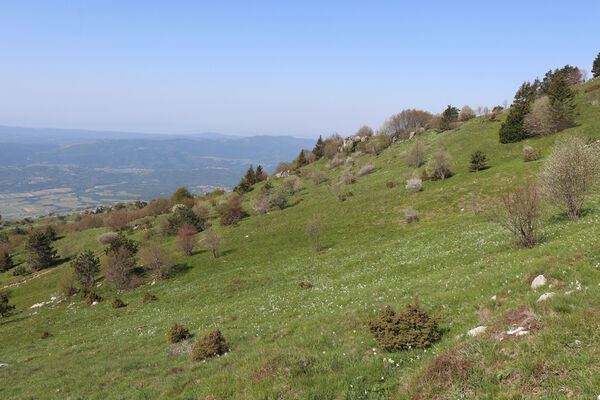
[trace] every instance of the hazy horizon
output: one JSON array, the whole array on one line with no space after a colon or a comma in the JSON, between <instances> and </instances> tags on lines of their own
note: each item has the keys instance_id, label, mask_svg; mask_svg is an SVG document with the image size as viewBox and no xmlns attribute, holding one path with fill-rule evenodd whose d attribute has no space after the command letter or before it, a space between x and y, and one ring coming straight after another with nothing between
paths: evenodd
<instances>
[{"instance_id":1,"label":"hazy horizon","mask_svg":"<svg viewBox=\"0 0 600 400\"><path fill-rule=\"evenodd\" d=\"M570 64L589 70L597 52L597 17L600 13L600 3L587 0L575 7L555 7L541 1L494 4L421 2L417 4L334 2L303 2L213 3L179 2L160 4L134 1L125 3L18 2L4 4L0 16L0 34L7 39L0 44L4 61L0 66L0 83L4 93L0 101L0 125L40 128L75 129L165 134L184 134L210 132L239 136L278 135L312 138L337 132L349 136L365 123L376 129L391 115L409 107L439 113L448 105L492 106L511 100L521 82L543 76L548 69Z\"/></svg>"}]
</instances>

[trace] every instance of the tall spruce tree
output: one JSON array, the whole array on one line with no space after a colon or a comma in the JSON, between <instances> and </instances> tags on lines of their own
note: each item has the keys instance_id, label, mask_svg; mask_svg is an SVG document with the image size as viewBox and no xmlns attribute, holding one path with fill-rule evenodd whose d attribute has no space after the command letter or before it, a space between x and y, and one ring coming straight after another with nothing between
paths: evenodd
<instances>
[{"instance_id":1,"label":"tall spruce tree","mask_svg":"<svg viewBox=\"0 0 600 400\"><path fill-rule=\"evenodd\" d=\"M322 139L322 136L320 135L312 152L315 157L316 160L321 159L323 156L323 151L324 143Z\"/></svg>"},{"instance_id":2,"label":"tall spruce tree","mask_svg":"<svg viewBox=\"0 0 600 400\"><path fill-rule=\"evenodd\" d=\"M600 76L600 54L599 52L593 63L592 72L592 76L595 78Z\"/></svg>"},{"instance_id":3,"label":"tall spruce tree","mask_svg":"<svg viewBox=\"0 0 600 400\"><path fill-rule=\"evenodd\" d=\"M90 250L85 250L76 257L72 264L73 269L77 280L81 283L84 288L89 288L93 286L95 282L95 277L99 270L100 262L99 258L95 257L93 252Z\"/></svg>"},{"instance_id":4,"label":"tall spruce tree","mask_svg":"<svg viewBox=\"0 0 600 400\"><path fill-rule=\"evenodd\" d=\"M500 143L511 143L523 140L528 135L524 126L524 118L529 113L532 104L536 96L536 88L530 82L524 82L516 93L513 103L510 108L507 118L501 125L499 133L499 139Z\"/></svg>"},{"instance_id":5,"label":"tall spruce tree","mask_svg":"<svg viewBox=\"0 0 600 400\"><path fill-rule=\"evenodd\" d=\"M258 165L255 172L255 182L260 182L264 180L265 178L265 173L261 165Z\"/></svg>"},{"instance_id":6,"label":"tall spruce tree","mask_svg":"<svg viewBox=\"0 0 600 400\"><path fill-rule=\"evenodd\" d=\"M56 250L51 247L51 238L42 231L34 231L29 237L25 247L29 253L28 263L33 271L38 271L54 264L57 259Z\"/></svg>"},{"instance_id":7,"label":"tall spruce tree","mask_svg":"<svg viewBox=\"0 0 600 400\"><path fill-rule=\"evenodd\" d=\"M302 149L299 154L296 160L296 167L299 168L308 164L309 163L305 155L305 151L306 150Z\"/></svg>"},{"instance_id":8,"label":"tall spruce tree","mask_svg":"<svg viewBox=\"0 0 600 400\"><path fill-rule=\"evenodd\" d=\"M245 179L248 184L250 185L254 185L256 182L256 174L254 170L253 165L250 165L243 179Z\"/></svg>"},{"instance_id":9,"label":"tall spruce tree","mask_svg":"<svg viewBox=\"0 0 600 400\"><path fill-rule=\"evenodd\" d=\"M559 71L555 74L547 91L550 102L550 108L553 128L554 132L557 132L568 127L574 123L574 111L575 107L574 102L575 93L570 87L569 82L564 73Z\"/></svg>"},{"instance_id":10,"label":"tall spruce tree","mask_svg":"<svg viewBox=\"0 0 600 400\"><path fill-rule=\"evenodd\" d=\"M445 131L451 129L451 124L457 121L459 114L459 109L450 105L449 105L442 114L440 122L440 130Z\"/></svg>"}]
</instances>

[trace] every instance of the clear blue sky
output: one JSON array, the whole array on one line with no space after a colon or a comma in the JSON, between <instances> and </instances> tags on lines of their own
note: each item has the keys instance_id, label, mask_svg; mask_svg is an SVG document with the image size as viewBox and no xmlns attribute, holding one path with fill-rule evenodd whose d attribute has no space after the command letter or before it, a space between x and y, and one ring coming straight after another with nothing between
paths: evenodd
<instances>
[{"instance_id":1,"label":"clear blue sky","mask_svg":"<svg viewBox=\"0 0 600 400\"><path fill-rule=\"evenodd\" d=\"M600 1L422 1L405 2L353 1L328 2L324 1L212 1L21 1L0 2L0 125L121 130L159 133L218 132L229 134L279 134L310 137L337 132L350 135L364 123L376 128L389 116L406 108L419 108L439 113L447 104L492 106L511 99L520 83L567 63L589 69L600 48Z\"/></svg>"}]
</instances>

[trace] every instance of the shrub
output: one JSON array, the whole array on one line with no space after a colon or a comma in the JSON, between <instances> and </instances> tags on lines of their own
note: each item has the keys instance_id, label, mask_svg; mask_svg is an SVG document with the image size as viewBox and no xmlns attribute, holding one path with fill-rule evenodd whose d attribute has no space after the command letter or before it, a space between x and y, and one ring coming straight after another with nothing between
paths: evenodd
<instances>
[{"instance_id":1,"label":"shrub","mask_svg":"<svg viewBox=\"0 0 600 400\"><path fill-rule=\"evenodd\" d=\"M205 201L199 201L193 206L192 211L198 215L201 219L205 221L209 218L211 210L211 207L209 202Z\"/></svg>"},{"instance_id":2,"label":"shrub","mask_svg":"<svg viewBox=\"0 0 600 400\"><path fill-rule=\"evenodd\" d=\"M442 180L447 178L451 176L451 168L452 160L450 154L440 147L433 155L427 164L426 169L426 173L429 178L436 180Z\"/></svg>"},{"instance_id":3,"label":"shrub","mask_svg":"<svg viewBox=\"0 0 600 400\"><path fill-rule=\"evenodd\" d=\"M56 262L57 258L57 251L51 247L51 238L41 231L35 231L30 234L26 244L26 248L29 254L28 261L29 266L32 270L37 271L50 266Z\"/></svg>"},{"instance_id":4,"label":"shrub","mask_svg":"<svg viewBox=\"0 0 600 400\"><path fill-rule=\"evenodd\" d=\"M219 216L221 225L230 225L237 222L243 218L245 214L243 210L241 205L242 199L237 193L234 193L229 196L229 198L220 202L217 207L217 213Z\"/></svg>"},{"instance_id":5,"label":"shrub","mask_svg":"<svg viewBox=\"0 0 600 400\"><path fill-rule=\"evenodd\" d=\"M287 187L279 185L272 189L268 197L269 207L283 209L287 206L290 195Z\"/></svg>"},{"instance_id":6,"label":"shrub","mask_svg":"<svg viewBox=\"0 0 600 400\"><path fill-rule=\"evenodd\" d=\"M417 140L413 145L407 154L406 159L407 166L415 168L419 168L423 164L427 148L422 142L421 140Z\"/></svg>"},{"instance_id":7,"label":"shrub","mask_svg":"<svg viewBox=\"0 0 600 400\"><path fill-rule=\"evenodd\" d=\"M316 252L320 251L320 242L322 230L321 228L320 217L315 217L307 223L305 227L305 231L307 235L311 241Z\"/></svg>"},{"instance_id":8,"label":"shrub","mask_svg":"<svg viewBox=\"0 0 600 400\"><path fill-rule=\"evenodd\" d=\"M23 265L16 266L18 267L13 268L12 272L13 276L22 276L27 275L31 273L31 271L27 266Z\"/></svg>"},{"instance_id":9,"label":"shrub","mask_svg":"<svg viewBox=\"0 0 600 400\"><path fill-rule=\"evenodd\" d=\"M103 297L102 299L96 292L92 290L93 291L89 291L86 297L86 304L89 305L93 305L94 303L98 303L103 301Z\"/></svg>"},{"instance_id":10,"label":"shrub","mask_svg":"<svg viewBox=\"0 0 600 400\"><path fill-rule=\"evenodd\" d=\"M269 199L269 194L265 192L259 194L254 198L253 203L253 208L255 212L261 215L267 214L270 208Z\"/></svg>"},{"instance_id":11,"label":"shrub","mask_svg":"<svg viewBox=\"0 0 600 400\"><path fill-rule=\"evenodd\" d=\"M76 278L81 284L83 288L88 288L94 285L95 281L95 276L99 271L100 260L97 258L91 250L85 250L76 257L71 264Z\"/></svg>"},{"instance_id":12,"label":"shrub","mask_svg":"<svg viewBox=\"0 0 600 400\"><path fill-rule=\"evenodd\" d=\"M552 122L552 115L550 107L550 99L546 96L544 96L536 100L530 113L525 116L524 123L525 128L529 136L544 136L549 135L555 132L554 126Z\"/></svg>"},{"instance_id":13,"label":"shrub","mask_svg":"<svg viewBox=\"0 0 600 400\"><path fill-rule=\"evenodd\" d=\"M419 221L418 214L418 213L414 208L410 207L404 211L407 223L414 223Z\"/></svg>"},{"instance_id":14,"label":"shrub","mask_svg":"<svg viewBox=\"0 0 600 400\"><path fill-rule=\"evenodd\" d=\"M218 249L222 246L223 240L222 236L219 233L214 227L211 227L205 231L203 242L206 248L211 254L215 260L218 256Z\"/></svg>"},{"instance_id":15,"label":"shrub","mask_svg":"<svg viewBox=\"0 0 600 400\"><path fill-rule=\"evenodd\" d=\"M306 174L308 179L309 179L313 184L318 185L326 181L327 179L327 173L323 171L319 170L305 170L302 175Z\"/></svg>"},{"instance_id":16,"label":"shrub","mask_svg":"<svg viewBox=\"0 0 600 400\"><path fill-rule=\"evenodd\" d=\"M523 147L523 158L524 162L535 161L541 158L541 151L539 150L535 151L533 147L527 145Z\"/></svg>"},{"instance_id":17,"label":"shrub","mask_svg":"<svg viewBox=\"0 0 600 400\"><path fill-rule=\"evenodd\" d=\"M172 203L177 204L181 204L185 201L189 199L193 199L193 195L191 194L187 188L182 186L177 189L176 190L172 195L170 199Z\"/></svg>"},{"instance_id":18,"label":"shrub","mask_svg":"<svg viewBox=\"0 0 600 400\"><path fill-rule=\"evenodd\" d=\"M438 341L441 337L441 331L438 325L439 321L439 317L430 317L426 311L420 308L418 301L416 299L415 304L407 304L405 310L395 313L389 305L380 311L378 316L368 321L368 326L370 331L378 345L387 351L399 351L417 348L425 348Z\"/></svg>"},{"instance_id":19,"label":"shrub","mask_svg":"<svg viewBox=\"0 0 600 400\"><path fill-rule=\"evenodd\" d=\"M77 293L76 280L73 271L68 271L62 275L58 283L58 287L60 292L67 298L71 297Z\"/></svg>"},{"instance_id":20,"label":"shrub","mask_svg":"<svg viewBox=\"0 0 600 400\"><path fill-rule=\"evenodd\" d=\"M484 169L488 168L487 161L487 156L480 150L478 150L471 154L471 158L469 170L471 172L477 172Z\"/></svg>"},{"instance_id":21,"label":"shrub","mask_svg":"<svg viewBox=\"0 0 600 400\"><path fill-rule=\"evenodd\" d=\"M422 181L420 178L416 177L412 177L406 181L406 187L405 185L406 190L410 193L416 193L422 190Z\"/></svg>"},{"instance_id":22,"label":"shrub","mask_svg":"<svg viewBox=\"0 0 600 400\"><path fill-rule=\"evenodd\" d=\"M181 324L173 323L170 329L168 330L167 335L168 343L172 344L177 343L183 340L185 340L191 337L189 330L182 325Z\"/></svg>"},{"instance_id":23,"label":"shrub","mask_svg":"<svg viewBox=\"0 0 600 400\"><path fill-rule=\"evenodd\" d=\"M528 248L532 248L537 245L539 233L538 233L541 217L541 207L538 188L533 182L513 189L504 189L501 193L500 200L490 211L489 218L513 234L514 242L516 246L520 246Z\"/></svg>"},{"instance_id":24,"label":"shrub","mask_svg":"<svg viewBox=\"0 0 600 400\"><path fill-rule=\"evenodd\" d=\"M69 226L69 230L73 232L77 232L89 229L104 227L104 220L102 216L98 215L87 215L82 217L78 220L70 225Z\"/></svg>"},{"instance_id":25,"label":"shrub","mask_svg":"<svg viewBox=\"0 0 600 400\"><path fill-rule=\"evenodd\" d=\"M14 310L15 306L9 304L10 294L8 291L4 290L0 290L0 317L5 317L11 314L12 310Z\"/></svg>"},{"instance_id":26,"label":"shrub","mask_svg":"<svg viewBox=\"0 0 600 400\"><path fill-rule=\"evenodd\" d=\"M191 256L195 245L195 240L194 236L196 235L197 231L195 227L186 223L181 226L181 227L176 237L176 247L187 257Z\"/></svg>"},{"instance_id":27,"label":"shrub","mask_svg":"<svg viewBox=\"0 0 600 400\"><path fill-rule=\"evenodd\" d=\"M122 231L127 229L127 224L132 220L127 210L121 209L123 210L118 210L112 211L108 214L107 219L107 225L112 229L118 231Z\"/></svg>"},{"instance_id":28,"label":"shrub","mask_svg":"<svg viewBox=\"0 0 600 400\"><path fill-rule=\"evenodd\" d=\"M126 304L119 298L115 298L112 303L112 308L115 309L121 308L126 306Z\"/></svg>"},{"instance_id":29,"label":"shrub","mask_svg":"<svg viewBox=\"0 0 600 400\"><path fill-rule=\"evenodd\" d=\"M113 232L108 232L102 234L97 237L97 241L102 244L105 245L109 244L111 241L117 237L117 233Z\"/></svg>"},{"instance_id":30,"label":"shrub","mask_svg":"<svg viewBox=\"0 0 600 400\"><path fill-rule=\"evenodd\" d=\"M220 224L224 226L228 226L236 223L241 220L244 216L245 214L242 210L241 208L233 208L228 210L225 214L221 216L220 220Z\"/></svg>"},{"instance_id":31,"label":"shrub","mask_svg":"<svg viewBox=\"0 0 600 400\"><path fill-rule=\"evenodd\" d=\"M172 254L161 246L160 243L155 242L151 242L140 250L139 256L142 267L155 279L164 279L168 278L172 270L176 264L175 260Z\"/></svg>"},{"instance_id":32,"label":"shrub","mask_svg":"<svg viewBox=\"0 0 600 400\"><path fill-rule=\"evenodd\" d=\"M120 233L115 237L111 241L109 245L105 250L106 255L117 252L119 249L123 248L132 255L136 254L138 250L138 246L135 241L127 238L123 233Z\"/></svg>"},{"instance_id":33,"label":"shrub","mask_svg":"<svg viewBox=\"0 0 600 400\"><path fill-rule=\"evenodd\" d=\"M371 164L368 164L364 166L358 171L356 175L359 177L369 174L373 173L375 171L375 167Z\"/></svg>"},{"instance_id":34,"label":"shrub","mask_svg":"<svg viewBox=\"0 0 600 400\"><path fill-rule=\"evenodd\" d=\"M390 189L396 187L397 185L397 183L392 181L388 181L386 184L386 187Z\"/></svg>"},{"instance_id":35,"label":"shrub","mask_svg":"<svg viewBox=\"0 0 600 400\"><path fill-rule=\"evenodd\" d=\"M120 247L115 251L109 252L103 263L103 273L107 282L116 286L118 290L125 290L130 284L134 266L135 266L135 260L132 254L124 247Z\"/></svg>"},{"instance_id":36,"label":"shrub","mask_svg":"<svg viewBox=\"0 0 600 400\"><path fill-rule=\"evenodd\" d=\"M467 105L465 105L461 110L459 114L458 119L463 122L467 121L473 118L475 118L476 114L474 110L472 109Z\"/></svg>"},{"instance_id":37,"label":"shrub","mask_svg":"<svg viewBox=\"0 0 600 400\"><path fill-rule=\"evenodd\" d=\"M378 155L380 153L390 145L390 137L382 135L378 135L370 138L365 144L365 151L370 154Z\"/></svg>"},{"instance_id":38,"label":"shrub","mask_svg":"<svg viewBox=\"0 0 600 400\"><path fill-rule=\"evenodd\" d=\"M5 272L13 268L14 264L11 253L8 249L0 249L0 272Z\"/></svg>"},{"instance_id":39,"label":"shrub","mask_svg":"<svg viewBox=\"0 0 600 400\"><path fill-rule=\"evenodd\" d=\"M173 213L168 219L168 227L167 232L171 235L177 234L183 225L186 224L190 225L198 231L202 231L205 221L201 219L198 215L193 212L191 208L184 206L181 207L177 207Z\"/></svg>"},{"instance_id":40,"label":"shrub","mask_svg":"<svg viewBox=\"0 0 600 400\"><path fill-rule=\"evenodd\" d=\"M53 336L53 335L46 331L45 331L41 334L40 338L43 339L47 339Z\"/></svg>"},{"instance_id":41,"label":"shrub","mask_svg":"<svg viewBox=\"0 0 600 400\"><path fill-rule=\"evenodd\" d=\"M152 301L157 301L158 299L157 297L149 293L145 293L143 297L143 303L145 304Z\"/></svg>"},{"instance_id":42,"label":"shrub","mask_svg":"<svg viewBox=\"0 0 600 400\"><path fill-rule=\"evenodd\" d=\"M598 155L598 149L586 143L583 139L575 136L570 136L557 141L550 156L544 165L541 175L544 193L551 203L558 207L566 209L569 219L577 220L586 197L590 195L597 186L600 178L600 159Z\"/></svg>"},{"instance_id":43,"label":"shrub","mask_svg":"<svg viewBox=\"0 0 600 400\"><path fill-rule=\"evenodd\" d=\"M207 333L202 337L197 340L192 349L192 361L201 361L213 357L222 355L230 351L229 345L222 335L219 329L216 329Z\"/></svg>"},{"instance_id":44,"label":"shrub","mask_svg":"<svg viewBox=\"0 0 600 400\"><path fill-rule=\"evenodd\" d=\"M345 158L342 154L338 154L332 159L331 163L330 163L333 168L343 165L345 162Z\"/></svg>"},{"instance_id":45,"label":"shrub","mask_svg":"<svg viewBox=\"0 0 600 400\"><path fill-rule=\"evenodd\" d=\"M147 215L155 216L169 213L172 206L171 200L164 198L160 198L150 202L146 208L145 208Z\"/></svg>"},{"instance_id":46,"label":"shrub","mask_svg":"<svg viewBox=\"0 0 600 400\"><path fill-rule=\"evenodd\" d=\"M291 194L297 193L298 192L304 189L302 183L298 177L294 176L290 176L284 180L284 184L288 189Z\"/></svg>"}]
</instances>

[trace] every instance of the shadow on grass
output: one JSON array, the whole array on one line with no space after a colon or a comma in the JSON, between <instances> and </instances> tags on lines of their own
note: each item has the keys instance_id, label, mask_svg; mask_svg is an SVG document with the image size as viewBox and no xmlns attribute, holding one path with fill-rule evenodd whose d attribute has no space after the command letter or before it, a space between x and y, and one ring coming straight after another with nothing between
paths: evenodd
<instances>
[{"instance_id":1,"label":"shadow on grass","mask_svg":"<svg viewBox=\"0 0 600 400\"><path fill-rule=\"evenodd\" d=\"M570 222L572 221L568 218L568 214L565 212L554 215L548 219L548 222L553 224L566 222ZM599 212L600 212L600 209L596 208L585 208L580 211L579 219L587 217L585 216L593 215Z\"/></svg>"},{"instance_id":2,"label":"shadow on grass","mask_svg":"<svg viewBox=\"0 0 600 400\"><path fill-rule=\"evenodd\" d=\"M187 274L193 267L187 264L177 264L173 269L171 272L171 276L174 277Z\"/></svg>"},{"instance_id":3,"label":"shadow on grass","mask_svg":"<svg viewBox=\"0 0 600 400\"><path fill-rule=\"evenodd\" d=\"M0 327L13 323L19 322L30 318L32 316L30 315L25 315L17 318L16 318L5 320L7 318L0 318Z\"/></svg>"}]
</instances>

